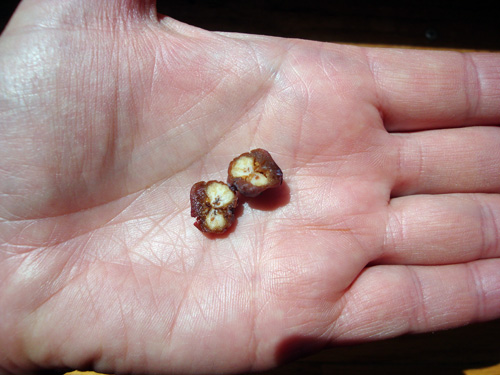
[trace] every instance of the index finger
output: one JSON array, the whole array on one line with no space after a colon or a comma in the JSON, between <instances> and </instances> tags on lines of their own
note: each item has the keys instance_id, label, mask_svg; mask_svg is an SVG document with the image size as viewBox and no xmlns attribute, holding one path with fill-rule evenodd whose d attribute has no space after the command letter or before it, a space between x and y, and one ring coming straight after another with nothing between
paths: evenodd
<instances>
[{"instance_id":1,"label":"index finger","mask_svg":"<svg viewBox=\"0 0 500 375\"><path fill-rule=\"evenodd\" d=\"M500 53L465 53L446 51L400 50L392 49L367 49L367 56L376 86L379 109L382 114L385 126L390 131L409 131L472 125L491 125L500 123Z\"/></svg>"}]
</instances>

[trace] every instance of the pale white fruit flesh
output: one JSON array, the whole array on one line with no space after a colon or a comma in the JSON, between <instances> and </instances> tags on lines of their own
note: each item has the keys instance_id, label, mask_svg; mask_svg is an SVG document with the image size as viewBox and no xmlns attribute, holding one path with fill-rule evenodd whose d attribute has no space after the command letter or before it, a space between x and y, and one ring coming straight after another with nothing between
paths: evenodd
<instances>
[{"instance_id":1,"label":"pale white fruit flesh","mask_svg":"<svg viewBox=\"0 0 500 375\"><path fill-rule=\"evenodd\" d=\"M221 208L226 206L233 202L235 198L235 194L226 184L214 182L207 186L206 190L207 196L209 200L210 205L215 208Z\"/></svg>"},{"instance_id":2,"label":"pale white fruit flesh","mask_svg":"<svg viewBox=\"0 0 500 375\"><path fill-rule=\"evenodd\" d=\"M205 224L207 228L208 228L212 231L218 231L222 230L225 226L226 224L226 220L224 216L220 213L219 213L217 209L211 209L205 220Z\"/></svg>"},{"instance_id":3,"label":"pale white fruit flesh","mask_svg":"<svg viewBox=\"0 0 500 375\"><path fill-rule=\"evenodd\" d=\"M263 186L268 184L268 178L263 174L255 171L254 166L254 158L246 156L242 156L236 160L231 169L231 175L235 178L244 178L248 180L247 178L250 177L249 181L252 185L257 186Z\"/></svg>"}]
</instances>

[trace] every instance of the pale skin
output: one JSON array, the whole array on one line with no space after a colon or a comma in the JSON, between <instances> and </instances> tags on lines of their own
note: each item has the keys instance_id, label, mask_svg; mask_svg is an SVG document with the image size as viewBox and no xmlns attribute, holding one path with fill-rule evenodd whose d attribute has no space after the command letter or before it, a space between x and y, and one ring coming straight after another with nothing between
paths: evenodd
<instances>
[{"instance_id":1,"label":"pale skin","mask_svg":"<svg viewBox=\"0 0 500 375\"><path fill-rule=\"evenodd\" d=\"M24 372L45 368L91 368L104 372L234 372L271 368L307 346L313 349L449 328L500 317L500 56L496 54L374 49L268 37L207 32L156 14L154 2L126 0L23 1L0 40L0 372ZM269 151L283 171L285 184L259 201L246 201L232 230L220 237L206 236L196 229L190 216L189 189L197 180L226 180L228 163L238 155L259 146Z\"/></svg>"}]
</instances>

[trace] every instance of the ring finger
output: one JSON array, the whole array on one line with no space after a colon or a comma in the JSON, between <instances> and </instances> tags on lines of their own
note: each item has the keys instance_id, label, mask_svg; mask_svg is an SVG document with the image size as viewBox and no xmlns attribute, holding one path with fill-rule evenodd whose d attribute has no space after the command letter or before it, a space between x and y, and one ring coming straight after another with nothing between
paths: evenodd
<instances>
[{"instance_id":1,"label":"ring finger","mask_svg":"<svg viewBox=\"0 0 500 375\"><path fill-rule=\"evenodd\" d=\"M404 197L392 199L388 207L385 238L380 253L375 256L374 263L382 264L420 264L424 265L447 264L472 261L478 259L500 257L500 196L495 194L453 194L451 195L421 195Z\"/></svg>"}]
</instances>

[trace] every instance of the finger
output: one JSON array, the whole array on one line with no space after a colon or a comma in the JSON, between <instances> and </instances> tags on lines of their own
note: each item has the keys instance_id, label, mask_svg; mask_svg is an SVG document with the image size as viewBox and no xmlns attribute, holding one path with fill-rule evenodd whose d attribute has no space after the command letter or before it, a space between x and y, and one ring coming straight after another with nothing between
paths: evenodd
<instances>
[{"instance_id":1,"label":"finger","mask_svg":"<svg viewBox=\"0 0 500 375\"><path fill-rule=\"evenodd\" d=\"M457 263L487 258L500 257L500 196L491 194L461 195L452 195L424 196L424 195L392 199L388 209L386 231L384 243L380 253L375 255L374 263L409 264L429 265Z\"/></svg>"},{"instance_id":2,"label":"finger","mask_svg":"<svg viewBox=\"0 0 500 375\"><path fill-rule=\"evenodd\" d=\"M500 192L500 175L499 171L500 159L500 127L469 127L469 128L437 130L407 134L400 134L394 135L399 148L397 173L392 191L392 196L397 196L421 193L492 192Z\"/></svg>"},{"instance_id":3,"label":"finger","mask_svg":"<svg viewBox=\"0 0 500 375\"><path fill-rule=\"evenodd\" d=\"M386 128L391 131L403 131L478 124L500 124L500 54L482 53L469 53L404 50L368 49L367 54L377 89L379 104Z\"/></svg>"},{"instance_id":4,"label":"finger","mask_svg":"<svg viewBox=\"0 0 500 375\"><path fill-rule=\"evenodd\" d=\"M435 267L417 266L381 266L369 267L363 272L345 295L343 310L335 325L332 339L339 343L393 337L407 333L418 333L450 328L481 321L490 320L500 317L500 259L490 259L470 263Z\"/></svg>"}]
</instances>

